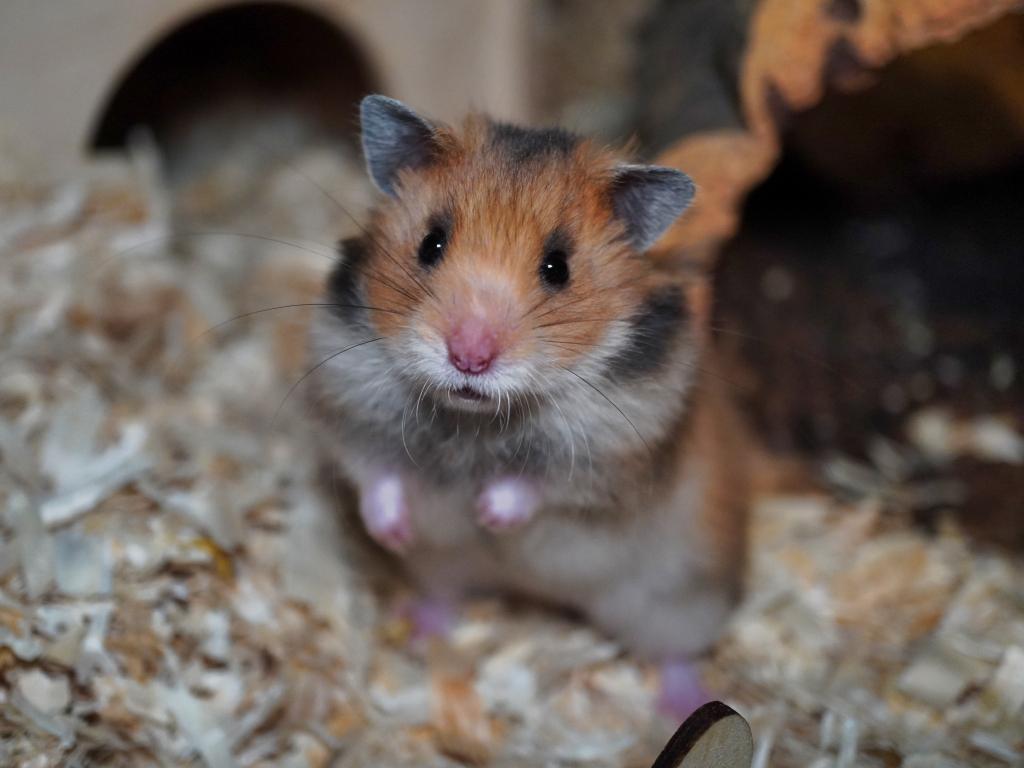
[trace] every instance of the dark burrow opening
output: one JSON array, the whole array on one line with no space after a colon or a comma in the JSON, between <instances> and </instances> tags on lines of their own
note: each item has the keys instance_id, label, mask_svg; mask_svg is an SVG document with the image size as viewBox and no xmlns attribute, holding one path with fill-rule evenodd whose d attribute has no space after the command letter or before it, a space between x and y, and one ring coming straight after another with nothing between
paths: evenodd
<instances>
[{"instance_id":1,"label":"dark burrow opening","mask_svg":"<svg viewBox=\"0 0 1024 768\"><path fill-rule=\"evenodd\" d=\"M357 105L362 96L377 89L374 76L357 44L330 20L282 1L234 4L190 19L156 42L130 66L101 109L89 146L95 151L123 149L139 126L146 126L162 153L170 172L188 174L210 164L229 147L262 139L277 153L323 141L354 141L357 129Z\"/></svg>"},{"instance_id":2,"label":"dark burrow opening","mask_svg":"<svg viewBox=\"0 0 1024 768\"><path fill-rule=\"evenodd\" d=\"M785 133L783 156L773 174L747 197L740 231L723 252L717 279L719 340L735 365L731 372L744 405L772 450L819 457L841 452L885 473L892 468L878 465L882 438L897 447L909 445L915 414L940 411L949 417L931 424L969 425L989 417L1024 426L1021 367L1024 362L1024 29L1021 17L1009 17L952 45L933 46L903 57L872 76L872 86L854 93L828 92L818 106L792 118ZM939 469L933 464L919 473L954 478L962 487L961 520L978 538L1019 545L1024 543L1024 470L1006 445L1007 460L991 460L965 449ZM926 524L949 499L914 511Z\"/></svg>"}]
</instances>

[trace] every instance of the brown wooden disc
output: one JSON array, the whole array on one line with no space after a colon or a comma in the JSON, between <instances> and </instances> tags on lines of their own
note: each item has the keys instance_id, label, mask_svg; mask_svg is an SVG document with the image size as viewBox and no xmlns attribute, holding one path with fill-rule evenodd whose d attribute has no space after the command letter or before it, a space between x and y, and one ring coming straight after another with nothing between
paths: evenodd
<instances>
[{"instance_id":1,"label":"brown wooden disc","mask_svg":"<svg viewBox=\"0 0 1024 768\"><path fill-rule=\"evenodd\" d=\"M682 723L653 764L651 768L750 768L754 749L750 728L745 719L734 710L721 702L713 701L702 706Z\"/></svg>"}]
</instances>

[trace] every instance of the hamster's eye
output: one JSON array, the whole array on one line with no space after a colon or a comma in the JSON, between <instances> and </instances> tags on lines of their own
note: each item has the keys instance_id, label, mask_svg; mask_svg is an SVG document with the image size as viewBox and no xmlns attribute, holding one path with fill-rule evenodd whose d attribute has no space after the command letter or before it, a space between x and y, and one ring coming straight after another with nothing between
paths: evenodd
<instances>
[{"instance_id":1,"label":"hamster's eye","mask_svg":"<svg viewBox=\"0 0 1024 768\"><path fill-rule=\"evenodd\" d=\"M551 288L560 289L566 285L569 279L569 270L566 253L561 250L554 250L547 253L542 263L539 271L542 282Z\"/></svg>"},{"instance_id":2,"label":"hamster's eye","mask_svg":"<svg viewBox=\"0 0 1024 768\"><path fill-rule=\"evenodd\" d=\"M427 268L431 268L435 266L440 262L444 255L447 245L448 236L446 231L439 227L434 227L424 238L420 245L418 253L418 258L421 265Z\"/></svg>"}]
</instances>

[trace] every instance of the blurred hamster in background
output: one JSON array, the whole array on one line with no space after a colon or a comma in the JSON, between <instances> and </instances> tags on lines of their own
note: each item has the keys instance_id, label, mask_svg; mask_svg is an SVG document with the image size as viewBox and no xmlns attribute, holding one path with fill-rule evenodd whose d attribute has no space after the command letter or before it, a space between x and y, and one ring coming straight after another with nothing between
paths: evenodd
<instances>
[{"instance_id":1,"label":"blurred hamster in background","mask_svg":"<svg viewBox=\"0 0 1024 768\"><path fill-rule=\"evenodd\" d=\"M371 178L383 195L361 237L346 241L326 289L333 310L321 313L312 331L317 417L342 475L355 489L366 532L397 558L429 597L448 601L482 591L516 592L577 609L639 654L658 660L685 659L710 647L738 597L742 578L748 498L742 427L716 376L708 341L709 286L706 280L647 252L690 203L696 190L690 178L676 169L628 163L613 152L560 129L528 129L471 115L459 130L429 122L395 100L371 95L361 103L363 145Z\"/></svg>"}]
</instances>

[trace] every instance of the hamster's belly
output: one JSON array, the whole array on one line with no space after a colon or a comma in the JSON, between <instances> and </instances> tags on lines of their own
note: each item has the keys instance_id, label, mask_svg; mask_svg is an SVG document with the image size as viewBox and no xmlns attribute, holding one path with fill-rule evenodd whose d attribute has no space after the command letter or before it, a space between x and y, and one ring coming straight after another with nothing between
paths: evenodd
<instances>
[{"instance_id":1,"label":"hamster's belly","mask_svg":"<svg viewBox=\"0 0 1024 768\"><path fill-rule=\"evenodd\" d=\"M442 488L417 485L411 506L417 541L404 558L412 575L428 593L450 599L486 591L512 591L585 609L593 596L612 585L636 579L649 580L653 575L664 588L684 580L694 555L685 551L688 511L674 506L647 510L642 514L593 515L591 510L542 507L522 529L500 533L487 532L477 522L475 489ZM656 563L659 574L648 573Z\"/></svg>"}]
</instances>

